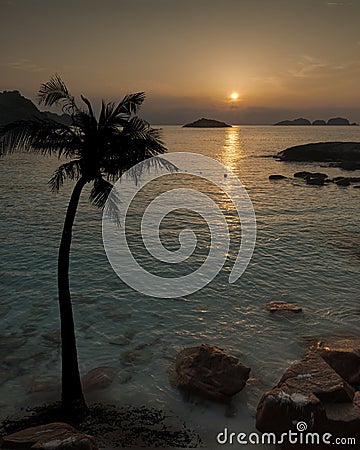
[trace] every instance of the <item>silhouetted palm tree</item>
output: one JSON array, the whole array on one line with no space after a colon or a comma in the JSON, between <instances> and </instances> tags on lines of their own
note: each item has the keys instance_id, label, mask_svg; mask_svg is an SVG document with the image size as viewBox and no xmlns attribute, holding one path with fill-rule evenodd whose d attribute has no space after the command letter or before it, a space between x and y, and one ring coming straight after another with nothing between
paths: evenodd
<instances>
[{"instance_id":1,"label":"silhouetted palm tree","mask_svg":"<svg viewBox=\"0 0 360 450\"><path fill-rule=\"evenodd\" d=\"M68 410L81 409L86 408L79 374L76 343L71 298L69 284L69 258L73 225L80 195L84 186L88 183L92 183L90 198L91 202L98 207L103 207L112 188L111 183L134 165L151 157L164 153L166 149L159 137L159 131L150 127L148 123L136 116L137 110L146 98L143 92L128 95L117 105L111 102L102 104L99 118L95 117L91 104L85 97L81 96L84 108L80 108L60 77L56 74L46 83L42 84L39 93L39 103L49 106L58 105L71 117L71 126L65 125L49 119L37 119L17 121L0 128L0 141L3 153L19 150L35 151L45 155L54 154L72 159L58 167L49 181L52 190L59 191L65 179L77 180L67 208L58 256L58 288L61 328L62 388L62 406ZM169 164L159 157L157 162L169 168ZM116 214L116 205L113 204L112 212Z\"/></svg>"}]
</instances>

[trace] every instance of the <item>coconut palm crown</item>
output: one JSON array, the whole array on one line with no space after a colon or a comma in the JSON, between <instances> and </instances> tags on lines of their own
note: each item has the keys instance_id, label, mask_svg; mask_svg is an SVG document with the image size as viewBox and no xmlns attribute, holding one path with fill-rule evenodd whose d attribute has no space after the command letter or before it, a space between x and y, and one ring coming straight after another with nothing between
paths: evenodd
<instances>
[{"instance_id":1,"label":"coconut palm crown","mask_svg":"<svg viewBox=\"0 0 360 450\"><path fill-rule=\"evenodd\" d=\"M18 150L38 152L44 155L55 155L70 159L58 167L49 181L52 190L56 191L60 189L66 179L76 181L69 203L65 219L58 255L58 287L61 330L62 406L68 411L86 408L79 372L74 324L69 282L69 259L73 225L81 192L86 183L91 183L90 200L97 207L103 208L112 188L112 182L138 163L163 153L167 150L160 138L159 130L151 128L149 124L136 115L145 98L144 92L126 95L119 104L102 102L100 113L97 119L88 98L81 96L82 106L78 105L59 76L55 75L48 82L41 85L38 96L39 103L48 106L59 106L71 117L71 125L66 125L53 120L36 118L17 121L0 127L0 151L4 154ZM171 166L164 158L157 157L156 164L162 165L171 170ZM112 204L111 211L116 216L116 205Z\"/></svg>"}]
</instances>

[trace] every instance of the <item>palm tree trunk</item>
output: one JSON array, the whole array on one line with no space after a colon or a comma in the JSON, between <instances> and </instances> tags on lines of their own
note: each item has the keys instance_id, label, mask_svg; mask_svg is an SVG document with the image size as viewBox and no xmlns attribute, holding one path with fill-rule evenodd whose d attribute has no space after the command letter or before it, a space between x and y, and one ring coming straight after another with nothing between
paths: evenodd
<instances>
[{"instance_id":1,"label":"palm tree trunk","mask_svg":"<svg viewBox=\"0 0 360 450\"><path fill-rule=\"evenodd\" d=\"M62 369L62 407L68 411L77 411L86 409L86 405L82 389L78 365L77 350L72 307L69 284L69 260L72 235L72 230L78 204L81 192L86 182L85 178L81 177L77 182L72 193L67 210L63 230L58 257L58 287L61 330L61 347Z\"/></svg>"}]
</instances>

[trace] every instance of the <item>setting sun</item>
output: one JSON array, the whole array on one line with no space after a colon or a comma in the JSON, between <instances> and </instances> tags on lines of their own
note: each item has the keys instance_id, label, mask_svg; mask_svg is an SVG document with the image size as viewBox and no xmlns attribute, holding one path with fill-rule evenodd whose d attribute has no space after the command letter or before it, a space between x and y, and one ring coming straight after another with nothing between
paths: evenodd
<instances>
[{"instance_id":1,"label":"setting sun","mask_svg":"<svg viewBox=\"0 0 360 450\"><path fill-rule=\"evenodd\" d=\"M232 92L230 96L231 99L233 100L237 100L239 98L239 94L236 92Z\"/></svg>"}]
</instances>

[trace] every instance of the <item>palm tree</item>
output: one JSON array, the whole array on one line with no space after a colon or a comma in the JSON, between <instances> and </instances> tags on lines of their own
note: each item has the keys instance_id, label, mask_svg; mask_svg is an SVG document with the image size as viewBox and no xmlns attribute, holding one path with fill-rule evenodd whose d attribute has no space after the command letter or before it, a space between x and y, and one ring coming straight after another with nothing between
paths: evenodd
<instances>
[{"instance_id":1,"label":"palm tree","mask_svg":"<svg viewBox=\"0 0 360 450\"><path fill-rule=\"evenodd\" d=\"M63 408L67 411L75 411L87 410L82 389L78 365L76 341L69 281L69 259L72 236L72 230L79 200L82 190L87 183L92 183L90 201L97 207L103 208L112 188L111 183L134 165L165 152L166 148L160 138L159 131L150 127L148 123L135 115L146 97L143 92L128 95L118 104L102 102L100 116L96 118L89 100L82 96L83 108L78 105L59 76L55 75L48 82L41 85L38 96L40 104L48 106L58 105L71 117L71 125L64 125L53 120L37 118L13 122L0 128L0 142L2 153L23 150L38 152L44 155L55 154L60 157L72 158L58 167L49 181L52 191L59 191L65 179L76 180L67 209L58 255L58 296L60 313L61 333L62 389L61 399ZM159 157L155 161L159 164L171 169L166 161ZM116 216L116 205L114 201L110 209Z\"/></svg>"}]
</instances>

